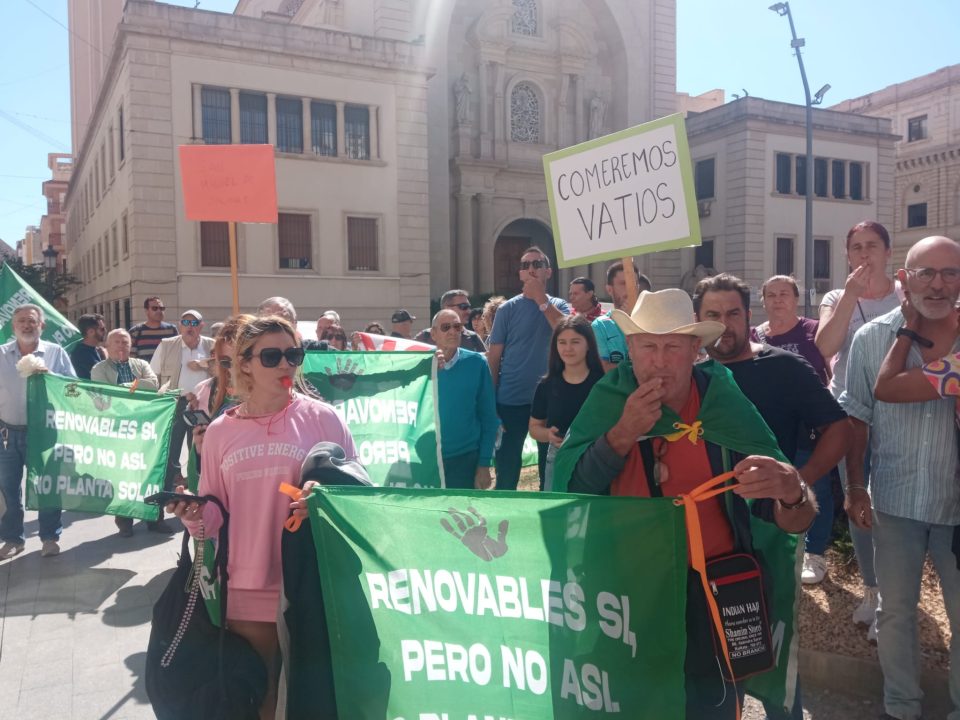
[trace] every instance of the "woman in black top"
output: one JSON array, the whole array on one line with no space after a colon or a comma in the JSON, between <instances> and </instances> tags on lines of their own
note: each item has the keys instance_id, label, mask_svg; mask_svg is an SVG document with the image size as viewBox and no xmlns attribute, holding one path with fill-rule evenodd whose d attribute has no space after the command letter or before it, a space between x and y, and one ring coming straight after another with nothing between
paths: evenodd
<instances>
[{"instance_id":1,"label":"woman in black top","mask_svg":"<svg viewBox=\"0 0 960 720\"><path fill-rule=\"evenodd\" d=\"M566 433L594 385L604 374L594 334L589 321L583 315L566 316L555 326L550 345L547 373L539 383L534 396L529 423L529 434L539 442L548 444L545 466L541 468L541 487L548 491L552 489L553 458Z\"/></svg>"}]
</instances>

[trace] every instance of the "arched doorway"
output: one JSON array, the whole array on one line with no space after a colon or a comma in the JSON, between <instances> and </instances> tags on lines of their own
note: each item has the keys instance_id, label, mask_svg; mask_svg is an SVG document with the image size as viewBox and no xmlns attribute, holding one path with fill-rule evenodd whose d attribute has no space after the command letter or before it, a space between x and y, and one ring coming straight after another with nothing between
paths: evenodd
<instances>
[{"instance_id":1,"label":"arched doorway","mask_svg":"<svg viewBox=\"0 0 960 720\"><path fill-rule=\"evenodd\" d=\"M557 295L556 259L552 234L549 228L537 220L519 219L510 223L502 230L497 239L494 250L494 293L508 298L521 291L521 284L518 275L520 257L524 250L532 246L537 246L547 254L550 259L554 272L547 284L547 292L552 295Z\"/></svg>"}]
</instances>

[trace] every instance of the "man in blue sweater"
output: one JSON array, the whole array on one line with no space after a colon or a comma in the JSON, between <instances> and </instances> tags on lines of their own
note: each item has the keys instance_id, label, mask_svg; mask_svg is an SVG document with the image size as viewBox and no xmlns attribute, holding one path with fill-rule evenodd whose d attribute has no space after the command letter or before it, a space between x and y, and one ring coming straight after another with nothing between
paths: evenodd
<instances>
[{"instance_id":1,"label":"man in blue sweater","mask_svg":"<svg viewBox=\"0 0 960 720\"><path fill-rule=\"evenodd\" d=\"M464 489L489 489L492 485L491 468L499 422L492 379L486 359L482 354L460 348L460 341L463 324L458 313L451 309L445 309L435 314L430 332L433 343L437 346L440 441L446 487Z\"/></svg>"}]
</instances>

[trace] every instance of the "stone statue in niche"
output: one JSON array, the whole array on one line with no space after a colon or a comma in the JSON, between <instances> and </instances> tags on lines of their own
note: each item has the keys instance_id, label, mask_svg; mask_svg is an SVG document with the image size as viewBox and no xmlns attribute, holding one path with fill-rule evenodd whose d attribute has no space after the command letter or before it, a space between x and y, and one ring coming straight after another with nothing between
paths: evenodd
<instances>
[{"instance_id":1,"label":"stone statue in niche","mask_svg":"<svg viewBox=\"0 0 960 720\"><path fill-rule=\"evenodd\" d=\"M453 86L453 90L456 104L456 115L458 125L468 124L470 120L469 116L470 112L470 96L472 92L467 74L463 73Z\"/></svg>"},{"instance_id":2,"label":"stone statue in niche","mask_svg":"<svg viewBox=\"0 0 960 720\"><path fill-rule=\"evenodd\" d=\"M594 96L590 103L589 126L589 134L590 138L596 138L602 135L604 125L605 115L607 107L606 101L598 94Z\"/></svg>"}]
</instances>

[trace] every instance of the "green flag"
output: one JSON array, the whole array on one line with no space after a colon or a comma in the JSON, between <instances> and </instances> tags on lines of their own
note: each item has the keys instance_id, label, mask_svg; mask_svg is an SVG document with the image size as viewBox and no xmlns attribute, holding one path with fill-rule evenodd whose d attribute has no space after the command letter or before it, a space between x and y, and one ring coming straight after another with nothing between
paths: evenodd
<instances>
[{"instance_id":1,"label":"green flag","mask_svg":"<svg viewBox=\"0 0 960 720\"><path fill-rule=\"evenodd\" d=\"M339 717L352 719L483 720L487 718L594 718L607 716L637 720L682 719L685 705L684 673L687 558L683 511L667 499L611 498L541 493L497 493L371 488L322 487L310 497L309 508L330 638Z\"/></svg>"},{"instance_id":2,"label":"green flag","mask_svg":"<svg viewBox=\"0 0 960 720\"><path fill-rule=\"evenodd\" d=\"M307 352L303 368L304 375L347 424L354 439L360 461L367 470L373 483L384 486L411 487L443 487L442 466L439 461L435 363L433 352L317 352Z\"/></svg>"},{"instance_id":3,"label":"green flag","mask_svg":"<svg viewBox=\"0 0 960 720\"><path fill-rule=\"evenodd\" d=\"M143 498L163 489L171 431L177 397L144 391L132 392L127 388L43 373L30 376L27 385L27 507L32 510L54 508L154 520L158 517L158 508L142 503Z\"/></svg>"},{"instance_id":4,"label":"green flag","mask_svg":"<svg viewBox=\"0 0 960 720\"><path fill-rule=\"evenodd\" d=\"M38 305L44 310L46 324L42 334L42 339L62 346L68 350L82 339L79 330L18 275L9 265L3 264L0 270L0 343L8 341L13 335L11 320L15 308L26 303Z\"/></svg>"}]
</instances>

